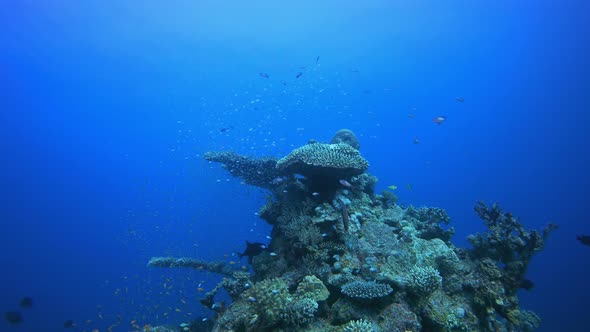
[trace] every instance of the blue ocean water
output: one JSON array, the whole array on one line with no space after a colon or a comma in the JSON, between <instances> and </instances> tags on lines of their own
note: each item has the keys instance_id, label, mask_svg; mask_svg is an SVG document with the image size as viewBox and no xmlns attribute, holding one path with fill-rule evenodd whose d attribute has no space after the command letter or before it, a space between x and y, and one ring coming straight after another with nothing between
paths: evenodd
<instances>
[{"instance_id":1,"label":"blue ocean water","mask_svg":"<svg viewBox=\"0 0 590 332\"><path fill-rule=\"evenodd\" d=\"M525 1L521 2L471 1L337 1L284 3L269 1L130 2L100 1L18 1L0 7L1 152L0 311L21 310L24 321L16 326L1 320L0 331L59 331L65 320L75 320L78 330L131 331L134 325L176 324L211 315L197 301L220 277L195 271L150 269L145 266L150 257L170 255L247 263L233 254L244 249L244 240L266 242L271 228L254 214L264 201L264 192L241 183L220 167L202 159L205 151L230 150L253 156L282 156L311 139L326 141L340 128L351 128L360 138L362 155L372 163L369 172L379 177L378 190L396 184L401 203L445 207L456 230L454 244L466 246L466 235L485 229L472 208L477 199L498 203L521 218L525 226L538 229L551 222L561 225L531 264L527 276L535 282L534 290L520 294L523 307L537 312L543 321L540 331L586 331L588 324L590 249L576 241L576 235L590 233L587 217L589 179L590 67L590 37L585 32L590 16L590 4L584 1ZM33 308L18 308L23 295L33 297ZM438 126L432 118L443 115L448 120Z\"/></svg>"}]
</instances>

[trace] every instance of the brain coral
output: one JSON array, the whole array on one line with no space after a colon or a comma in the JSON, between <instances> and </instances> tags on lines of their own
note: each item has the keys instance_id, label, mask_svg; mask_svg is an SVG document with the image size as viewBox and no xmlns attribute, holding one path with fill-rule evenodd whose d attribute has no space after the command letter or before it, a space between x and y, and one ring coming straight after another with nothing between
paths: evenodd
<instances>
[{"instance_id":1,"label":"brain coral","mask_svg":"<svg viewBox=\"0 0 590 332\"><path fill-rule=\"evenodd\" d=\"M300 284L298 285L296 294L301 297L306 297L314 300L315 301L323 301L327 299L330 294L328 290L321 280L316 277L312 275L313 276L306 276Z\"/></svg>"},{"instance_id":2,"label":"brain coral","mask_svg":"<svg viewBox=\"0 0 590 332\"><path fill-rule=\"evenodd\" d=\"M333 144L317 143L313 143L298 148L277 162L276 167L281 172L295 173L307 176L328 176L346 178L364 173L369 168L369 163L360 155L359 151L347 144L343 143Z\"/></svg>"},{"instance_id":3,"label":"brain coral","mask_svg":"<svg viewBox=\"0 0 590 332\"><path fill-rule=\"evenodd\" d=\"M341 129L336 132L336 133L330 142L332 144L340 143L344 143L349 145L356 149L360 149L360 144L357 137L356 136L351 130L347 129Z\"/></svg>"}]
</instances>

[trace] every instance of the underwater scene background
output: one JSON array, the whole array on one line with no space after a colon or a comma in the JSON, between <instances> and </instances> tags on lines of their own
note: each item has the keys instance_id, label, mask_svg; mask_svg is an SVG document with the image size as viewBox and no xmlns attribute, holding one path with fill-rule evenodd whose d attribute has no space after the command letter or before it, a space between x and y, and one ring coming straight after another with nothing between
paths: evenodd
<instances>
[{"instance_id":1,"label":"underwater scene background","mask_svg":"<svg viewBox=\"0 0 590 332\"><path fill-rule=\"evenodd\" d=\"M588 139L590 68L588 61L590 38L585 32L590 16L590 3L583 1L317 1L281 2L265 1L126 1L17 1L0 7L1 150L0 195L1 331L56 331L66 329L85 331L142 331L165 325L180 330L188 323L213 321L215 312L200 302L223 278L204 269L160 269L146 266L153 256L190 257L204 262L225 261L228 268L252 270L244 253L247 241L271 246L271 227L258 213L275 189L257 188L203 157L210 151L233 151L244 156L281 158L312 140L328 143L339 129L348 128L358 136L361 156L371 164L366 172L378 178L374 193L388 191L397 195L396 207L436 207L446 210L455 231L451 242L457 247L472 248L467 235L486 231L486 226L474 211L475 202L498 203L531 231L559 225L545 241L543 251L536 251L525 275L528 288L517 290L521 308L535 312L542 319L538 331L586 331L588 324L590 249L575 238L590 233L587 217L590 160ZM339 223L327 237L341 242L343 230ZM391 300L406 291L392 281ZM229 305L231 296L221 291L215 300ZM444 327L422 321L424 332ZM346 188L332 188L330 195L347 195Z\"/></svg>"}]
</instances>

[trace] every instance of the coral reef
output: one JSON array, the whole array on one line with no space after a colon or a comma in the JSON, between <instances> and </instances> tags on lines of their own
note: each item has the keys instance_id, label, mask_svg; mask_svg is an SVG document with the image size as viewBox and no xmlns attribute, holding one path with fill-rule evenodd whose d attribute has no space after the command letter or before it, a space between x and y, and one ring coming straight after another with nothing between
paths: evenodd
<instances>
[{"instance_id":1,"label":"coral reef","mask_svg":"<svg viewBox=\"0 0 590 332\"><path fill-rule=\"evenodd\" d=\"M512 214L503 212L498 205L477 204L475 210L488 228L487 232L470 236L471 249L455 247L451 241L453 229L447 226L451 220L444 210L432 207L401 207L395 203L395 198L374 193L377 178L365 173L369 164L349 142L332 144L314 143L303 146L277 162L251 159L244 160L233 154L208 154L208 159L223 162L232 174L247 179L247 183L271 190L266 204L261 209L259 215L273 226L269 248L252 259L252 272L235 270L220 263L209 263L183 258L153 258L149 265L160 267L188 267L207 270L226 277L200 301L216 313L213 331L331 331L338 332L361 331L533 331L541 324L538 315L520 308L516 291L524 281L529 261L543 247L548 234L557 227L552 225L541 232L526 229ZM229 306L214 301L220 289L225 289L233 301ZM269 184L269 177L281 176L280 190ZM349 185L337 185L338 179L349 180ZM295 177L293 173L302 174L305 178ZM262 169L270 174L257 174Z\"/></svg>"}]
</instances>

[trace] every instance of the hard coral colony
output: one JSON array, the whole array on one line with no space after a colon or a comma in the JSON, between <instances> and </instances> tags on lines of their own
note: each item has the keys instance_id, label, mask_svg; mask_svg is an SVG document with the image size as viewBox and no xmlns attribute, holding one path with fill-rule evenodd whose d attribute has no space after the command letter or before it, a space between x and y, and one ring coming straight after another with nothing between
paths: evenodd
<instances>
[{"instance_id":1,"label":"hard coral colony","mask_svg":"<svg viewBox=\"0 0 590 332\"><path fill-rule=\"evenodd\" d=\"M226 277L201 302L216 313L213 331L525 331L532 331L540 325L540 319L535 313L520 308L516 291L524 280L528 264L553 228L539 232L526 230L518 219L500 209L498 205L477 204L475 209L488 228L486 233L469 236L473 249L457 248L450 242L454 229L441 226L451 221L445 211L438 208L400 207L388 196L374 193L377 177L366 173L369 164L360 154L358 140L350 130L340 131L330 144L314 142L298 148L282 159L254 159L227 152L207 153L205 159L222 163L233 175L243 178L246 183L270 190L271 197L258 213L273 227L268 250L260 251L252 260L253 274L222 263L211 263L183 258L152 258L150 265L165 267L190 267L208 270ZM227 291L233 302L227 307L215 303L214 298L221 287ZM344 187L338 183L342 178L351 183L353 188ZM279 176L283 181L273 182Z\"/></svg>"}]
</instances>

